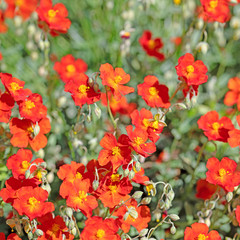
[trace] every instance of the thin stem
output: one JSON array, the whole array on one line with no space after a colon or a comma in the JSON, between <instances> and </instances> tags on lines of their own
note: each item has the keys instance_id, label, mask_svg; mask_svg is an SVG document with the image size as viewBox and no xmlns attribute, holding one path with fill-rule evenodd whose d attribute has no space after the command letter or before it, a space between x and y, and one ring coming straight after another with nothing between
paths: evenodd
<instances>
[{"instance_id":1,"label":"thin stem","mask_svg":"<svg viewBox=\"0 0 240 240\"><path fill-rule=\"evenodd\" d=\"M105 87L106 91L107 105L108 112L111 120L113 124L115 131L117 130L117 125L112 114L110 106L110 102L108 96L108 91L107 87Z\"/></svg>"},{"instance_id":2,"label":"thin stem","mask_svg":"<svg viewBox=\"0 0 240 240\"><path fill-rule=\"evenodd\" d=\"M77 225L76 218L73 216L72 216L75 224L76 229L77 229L78 235L80 238L80 231Z\"/></svg>"}]
</instances>

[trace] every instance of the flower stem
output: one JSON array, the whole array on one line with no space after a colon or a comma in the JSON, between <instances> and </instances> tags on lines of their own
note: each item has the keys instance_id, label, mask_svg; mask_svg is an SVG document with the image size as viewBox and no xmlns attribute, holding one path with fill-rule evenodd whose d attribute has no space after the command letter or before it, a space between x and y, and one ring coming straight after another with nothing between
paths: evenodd
<instances>
[{"instance_id":1,"label":"flower stem","mask_svg":"<svg viewBox=\"0 0 240 240\"><path fill-rule=\"evenodd\" d=\"M112 114L112 112L110 106L110 102L108 96L108 90L106 86L105 85L106 93L107 103L107 107L109 115L114 127L115 131L117 130L117 125Z\"/></svg>"}]
</instances>

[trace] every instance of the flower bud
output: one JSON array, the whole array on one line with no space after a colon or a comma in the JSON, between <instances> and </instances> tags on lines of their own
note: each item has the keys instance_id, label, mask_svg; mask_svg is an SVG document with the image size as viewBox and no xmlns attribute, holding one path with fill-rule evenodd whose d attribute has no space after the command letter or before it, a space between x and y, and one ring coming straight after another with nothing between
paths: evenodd
<instances>
[{"instance_id":1,"label":"flower bud","mask_svg":"<svg viewBox=\"0 0 240 240\"><path fill-rule=\"evenodd\" d=\"M87 121L89 124L92 120L91 115L87 115Z\"/></svg>"},{"instance_id":2,"label":"flower bud","mask_svg":"<svg viewBox=\"0 0 240 240\"><path fill-rule=\"evenodd\" d=\"M156 193L155 183L151 182L153 181L148 181L144 183L146 184L146 189L148 193L148 195L151 195L151 193L153 197L154 195L155 197Z\"/></svg>"},{"instance_id":3,"label":"flower bud","mask_svg":"<svg viewBox=\"0 0 240 240\"><path fill-rule=\"evenodd\" d=\"M233 193L232 192L228 192L226 196L226 197L227 202L230 202L231 201L233 197Z\"/></svg>"},{"instance_id":4,"label":"flower bud","mask_svg":"<svg viewBox=\"0 0 240 240\"><path fill-rule=\"evenodd\" d=\"M45 169L47 166L46 162L43 162L39 165Z\"/></svg>"},{"instance_id":5,"label":"flower bud","mask_svg":"<svg viewBox=\"0 0 240 240\"><path fill-rule=\"evenodd\" d=\"M15 16L14 19L14 23L16 27L20 27L23 21L21 16Z\"/></svg>"},{"instance_id":6,"label":"flower bud","mask_svg":"<svg viewBox=\"0 0 240 240\"><path fill-rule=\"evenodd\" d=\"M101 110L95 103L95 107L94 111L95 113L99 120L101 117Z\"/></svg>"},{"instance_id":7,"label":"flower bud","mask_svg":"<svg viewBox=\"0 0 240 240\"><path fill-rule=\"evenodd\" d=\"M170 228L170 230L171 234L175 234L176 233L176 229L174 225Z\"/></svg>"},{"instance_id":8,"label":"flower bud","mask_svg":"<svg viewBox=\"0 0 240 240\"><path fill-rule=\"evenodd\" d=\"M151 201L151 197L146 197L142 199L140 203L140 204L144 204L145 205L150 203Z\"/></svg>"},{"instance_id":9,"label":"flower bud","mask_svg":"<svg viewBox=\"0 0 240 240\"><path fill-rule=\"evenodd\" d=\"M70 220L68 228L71 230L75 227L75 224L73 220Z\"/></svg>"},{"instance_id":10,"label":"flower bud","mask_svg":"<svg viewBox=\"0 0 240 240\"><path fill-rule=\"evenodd\" d=\"M209 228L211 224L211 222L209 218L208 218L207 219L206 218L204 222Z\"/></svg>"},{"instance_id":11,"label":"flower bud","mask_svg":"<svg viewBox=\"0 0 240 240\"><path fill-rule=\"evenodd\" d=\"M173 190L170 190L168 194L167 195L167 196L171 202L174 198L175 194Z\"/></svg>"},{"instance_id":12,"label":"flower bud","mask_svg":"<svg viewBox=\"0 0 240 240\"><path fill-rule=\"evenodd\" d=\"M70 233L75 236L77 233L77 231L75 227L74 228L70 230Z\"/></svg>"},{"instance_id":13,"label":"flower bud","mask_svg":"<svg viewBox=\"0 0 240 240\"><path fill-rule=\"evenodd\" d=\"M129 173L129 169L125 169L123 173L123 176L126 177L127 177Z\"/></svg>"},{"instance_id":14,"label":"flower bud","mask_svg":"<svg viewBox=\"0 0 240 240\"><path fill-rule=\"evenodd\" d=\"M129 213L132 218L137 219L138 217L138 213L134 207L130 207L128 210Z\"/></svg>"},{"instance_id":15,"label":"flower bud","mask_svg":"<svg viewBox=\"0 0 240 240\"><path fill-rule=\"evenodd\" d=\"M31 175L30 170L26 170L25 173L25 177L27 180L30 176Z\"/></svg>"},{"instance_id":16,"label":"flower bud","mask_svg":"<svg viewBox=\"0 0 240 240\"><path fill-rule=\"evenodd\" d=\"M143 193L142 191L137 191L131 196L135 199L138 199L142 197Z\"/></svg>"},{"instance_id":17,"label":"flower bud","mask_svg":"<svg viewBox=\"0 0 240 240\"><path fill-rule=\"evenodd\" d=\"M180 217L178 215L174 214L170 214L169 217L171 220L176 221L180 219Z\"/></svg>"},{"instance_id":18,"label":"flower bud","mask_svg":"<svg viewBox=\"0 0 240 240\"><path fill-rule=\"evenodd\" d=\"M46 184L41 186L41 188L45 190L50 194L51 190L51 188L49 184L48 183Z\"/></svg>"},{"instance_id":19,"label":"flower bud","mask_svg":"<svg viewBox=\"0 0 240 240\"><path fill-rule=\"evenodd\" d=\"M99 185L99 181L95 180L94 180L92 184L94 191L96 191Z\"/></svg>"},{"instance_id":20,"label":"flower bud","mask_svg":"<svg viewBox=\"0 0 240 240\"><path fill-rule=\"evenodd\" d=\"M141 169L141 164L138 162L136 162L135 167L135 168L138 173Z\"/></svg>"},{"instance_id":21,"label":"flower bud","mask_svg":"<svg viewBox=\"0 0 240 240\"><path fill-rule=\"evenodd\" d=\"M143 237L144 236L148 233L148 229L146 228L142 230L141 230L139 234L139 237Z\"/></svg>"},{"instance_id":22,"label":"flower bud","mask_svg":"<svg viewBox=\"0 0 240 240\"><path fill-rule=\"evenodd\" d=\"M72 208L67 207L65 211L66 215L70 218L72 218L73 212Z\"/></svg>"},{"instance_id":23,"label":"flower bud","mask_svg":"<svg viewBox=\"0 0 240 240\"><path fill-rule=\"evenodd\" d=\"M134 171L130 171L129 176L128 174L129 180L130 180L134 178L135 174L135 172Z\"/></svg>"},{"instance_id":24,"label":"flower bud","mask_svg":"<svg viewBox=\"0 0 240 240\"><path fill-rule=\"evenodd\" d=\"M35 234L38 236L42 236L43 235L43 231L39 229L36 229Z\"/></svg>"},{"instance_id":25,"label":"flower bud","mask_svg":"<svg viewBox=\"0 0 240 240\"><path fill-rule=\"evenodd\" d=\"M35 126L33 128L34 137L35 137L39 134L40 130L40 125L39 127L38 122L36 122Z\"/></svg>"},{"instance_id":26,"label":"flower bud","mask_svg":"<svg viewBox=\"0 0 240 240\"><path fill-rule=\"evenodd\" d=\"M28 234L28 238L29 240L33 239L33 233L32 232L28 232L27 236Z\"/></svg>"}]
</instances>

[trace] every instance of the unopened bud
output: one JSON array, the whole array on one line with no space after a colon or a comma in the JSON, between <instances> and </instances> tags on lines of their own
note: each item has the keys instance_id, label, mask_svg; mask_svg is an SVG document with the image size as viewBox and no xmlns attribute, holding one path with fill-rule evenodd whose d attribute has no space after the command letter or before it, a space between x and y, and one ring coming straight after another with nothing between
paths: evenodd
<instances>
[{"instance_id":1,"label":"unopened bud","mask_svg":"<svg viewBox=\"0 0 240 240\"><path fill-rule=\"evenodd\" d=\"M233 193L232 192L228 192L226 196L226 197L227 202L230 202L231 201L233 197Z\"/></svg>"},{"instance_id":2,"label":"unopened bud","mask_svg":"<svg viewBox=\"0 0 240 240\"><path fill-rule=\"evenodd\" d=\"M92 115L87 115L87 122L90 123L92 121L91 116Z\"/></svg>"},{"instance_id":3,"label":"unopened bud","mask_svg":"<svg viewBox=\"0 0 240 240\"><path fill-rule=\"evenodd\" d=\"M71 229L70 233L75 236L77 233L77 231L75 227L72 229Z\"/></svg>"},{"instance_id":4,"label":"unopened bud","mask_svg":"<svg viewBox=\"0 0 240 240\"><path fill-rule=\"evenodd\" d=\"M94 191L96 191L99 185L99 181L95 180L94 180L92 184Z\"/></svg>"},{"instance_id":5,"label":"unopened bud","mask_svg":"<svg viewBox=\"0 0 240 240\"><path fill-rule=\"evenodd\" d=\"M95 107L94 111L95 113L99 120L101 117L101 110L95 103Z\"/></svg>"},{"instance_id":6,"label":"unopened bud","mask_svg":"<svg viewBox=\"0 0 240 240\"><path fill-rule=\"evenodd\" d=\"M136 162L135 167L135 168L138 173L141 169L141 164L138 162Z\"/></svg>"},{"instance_id":7,"label":"unopened bud","mask_svg":"<svg viewBox=\"0 0 240 240\"><path fill-rule=\"evenodd\" d=\"M151 197L145 197L145 199L144 197L140 203L141 204L147 205L148 204L151 202Z\"/></svg>"},{"instance_id":8,"label":"unopened bud","mask_svg":"<svg viewBox=\"0 0 240 240\"><path fill-rule=\"evenodd\" d=\"M27 180L30 176L31 175L30 170L26 170L25 173L25 177Z\"/></svg>"},{"instance_id":9,"label":"unopened bud","mask_svg":"<svg viewBox=\"0 0 240 240\"><path fill-rule=\"evenodd\" d=\"M142 230L141 230L139 234L139 237L143 237L144 236L148 233L148 229L146 228Z\"/></svg>"},{"instance_id":10,"label":"unopened bud","mask_svg":"<svg viewBox=\"0 0 240 240\"><path fill-rule=\"evenodd\" d=\"M36 235L38 236L42 236L43 235L43 231L39 229L38 228L35 232Z\"/></svg>"},{"instance_id":11,"label":"unopened bud","mask_svg":"<svg viewBox=\"0 0 240 240\"><path fill-rule=\"evenodd\" d=\"M174 214L170 214L169 217L171 220L176 221L180 219L180 217L178 215Z\"/></svg>"},{"instance_id":12,"label":"unopened bud","mask_svg":"<svg viewBox=\"0 0 240 240\"><path fill-rule=\"evenodd\" d=\"M75 227L75 224L73 220L70 220L68 228L71 230Z\"/></svg>"},{"instance_id":13,"label":"unopened bud","mask_svg":"<svg viewBox=\"0 0 240 240\"><path fill-rule=\"evenodd\" d=\"M40 125L39 127L38 122L36 122L36 124L33 128L34 137L35 137L39 134L40 130Z\"/></svg>"},{"instance_id":14,"label":"unopened bud","mask_svg":"<svg viewBox=\"0 0 240 240\"><path fill-rule=\"evenodd\" d=\"M125 169L123 173L123 176L126 177L127 177L129 173L129 169Z\"/></svg>"},{"instance_id":15,"label":"unopened bud","mask_svg":"<svg viewBox=\"0 0 240 240\"><path fill-rule=\"evenodd\" d=\"M15 16L14 19L14 23L16 27L20 27L22 23L22 17L20 16Z\"/></svg>"},{"instance_id":16,"label":"unopened bud","mask_svg":"<svg viewBox=\"0 0 240 240\"><path fill-rule=\"evenodd\" d=\"M150 195L155 196L156 194L156 192L155 183L154 183L151 181L147 181L146 183L145 181L146 187L146 191L147 189L148 195Z\"/></svg>"},{"instance_id":17,"label":"unopened bud","mask_svg":"<svg viewBox=\"0 0 240 240\"><path fill-rule=\"evenodd\" d=\"M130 171L129 175L128 176L129 180L133 179L135 175L135 172L134 171Z\"/></svg>"},{"instance_id":18,"label":"unopened bud","mask_svg":"<svg viewBox=\"0 0 240 240\"><path fill-rule=\"evenodd\" d=\"M137 191L131 196L135 199L138 199L142 197L143 193L142 191Z\"/></svg>"},{"instance_id":19,"label":"unopened bud","mask_svg":"<svg viewBox=\"0 0 240 240\"><path fill-rule=\"evenodd\" d=\"M46 185L42 185L41 188L45 190L50 194L51 190L51 188L49 184L44 184Z\"/></svg>"},{"instance_id":20,"label":"unopened bud","mask_svg":"<svg viewBox=\"0 0 240 240\"><path fill-rule=\"evenodd\" d=\"M47 40L45 40L44 43L44 48L47 49L50 47L50 42Z\"/></svg>"},{"instance_id":21,"label":"unopened bud","mask_svg":"<svg viewBox=\"0 0 240 240\"><path fill-rule=\"evenodd\" d=\"M45 169L47 166L46 162L43 162L39 165Z\"/></svg>"},{"instance_id":22,"label":"unopened bud","mask_svg":"<svg viewBox=\"0 0 240 240\"><path fill-rule=\"evenodd\" d=\"M44 47L45 45L43 40L40 40L38 43L38 45L40 49L40 50L44 50Z\"/></svg>"},{"instance_id":23,"label":"unopened bud","mask_svg":"<svg viewBox=\"0 0 240 240\"><path fill-rule=\"evenodd\" d=\"M66 215L70 218L72 218L73 212L72 208L67 207L65 211Z\"/></svg>"},{"instance_id":24,"label":"unopened bud","mask_svg":"<svg viewBox=\"0 0 240 240\"><path fill-rule=\"evenodd\" d=\"M211 222L209 218L208 218L207 219L206 218L204 222L209 228L211 224Z\"/></svg>"},{"instance_id":25,"label":"unopened bud","mask_svg":"<svg viewBox=\"0 0 240 240\"><path fill-rule=\"evenodd\" d=\"M168 194L167 195L167 196L171 202L173 200L175 195L173 190L170 190Z\"/></svg>"},{"instance_id":26,"label":"unopened bud","mask_svg":"<svg viewBox=\"0 0 240 240\"><path fill-rule=\"evenodd\" d=\"M138 213L134 207L130 207L128 210L129 213L132 218L137 219L138 217Z\"/></svg>"},{"instance_id":27,"label":"unopened bud","mask_svg":"<svg viewBox=\"0 0 240 240\"><path fill-rule=\"evenodd\" d=\"M31 239L29 240L33 239L33 233L32 232L28 232L27 236L28 234L28 239Z\"/></svg>"},{"instance_id":28,"label":"unopened bud","mask_svg":"<svg viewBox=\"0 0 240 240\"><path fill-rule=\"evenodd\" d=\"M175 234L176 232L176 227L174 226L173 225L170 229L171 234Z\"/></svg>"},{"instance_id":29,"label":"unopened bud","mask_svg":"<svg viewBox=\"0 0 240 240\"><path fill-rule=\"evenodd\" d=\"M129 214L128 210L124 215L123 219L125 220L123 221L126 221L129 215Z\"/></svg>"}]
</instances>

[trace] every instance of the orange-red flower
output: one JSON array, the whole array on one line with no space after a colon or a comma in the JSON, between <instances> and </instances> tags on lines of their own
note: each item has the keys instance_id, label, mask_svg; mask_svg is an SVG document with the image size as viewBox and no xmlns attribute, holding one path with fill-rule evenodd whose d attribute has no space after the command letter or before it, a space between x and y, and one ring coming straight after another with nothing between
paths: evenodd
<instances>
[{"instance_id":1,"label":"orange-red flower","mask_svg":"<svg viewBox=\"0 0 240 240\"><path fill-rule=\"evenodd\" d=\"M113 166L113 171L114 171L119 167L122 165L130 162L131 158L130 153L131 155L131 151L128 144L128 137L125 135L121 135L118 140L117 140L113 134L106 133L105 135L100 142L100 144L104 149L101 150L98 157L98 161L101 166L105 165L109 162L111 162Z\"/></svg>"},{"instance_id":2,"label":"orange-red flower","mask_svg":"<svg viewBox=\"0 0 240 240\"><path fill-rule=\"evenodd\" d=\"M67 231L69 231L62 217L61 216L57 216L53 218L53 214L51 213L47 213L47 214L43 216L38 218L38 222L42 223L40 224L42 225L38 225L37 228L42 230L44 234L40 237L38 237L38 240L63 240L61 239L69 240L73 240L74 238L74 236Z\"/></svg>"},{"instance_id":3,"label":"orange-red flower","mask_svg":"<svg viewBox=\"0 0 240 240\"><path fill-rule=\"evenodd\" d=\"M11 110L14 106L15 102L11 95L7 92L1 93L1 90L0 93L0 122L4 122L8 123L10 119L11 115Z\"/></svg>"},{"instance_id":4,"label":"orange-red flower","mask_svg":"<svg viewBox=\"0 0 240 240\"><path fill-rule=\"evenodd\" d=\"M236 216L236 220L238 221L240 227L240 205L238 205L235 212Z\"/></svg>"},{"instance_id":5,"label":"orange-red flower","mask_svg":"<svg viewBox=\"0 0 240 240\"><path fill-rule=\"evenodd\" d=\"M6 73L0 73L0 77L2 82L6 89L11 95L15 101L19 101L23 100L28 96L32 94L32 93L30 89L24 89L25 82L18 79L14 77L11 76L13 75Z\"/></svg>"},{"instance_id":6,"label":"orange-red flower","mask_svg":"<svg viewBox=\"0 0 240 240\"><path fill-rule=\"evenodd\" d=\"M138 93L145 101L150 107L158 107L167 108L171 105L169 101L168 89L165 85L159 84L158 78L152 75L149 75L144 78L144 83L138 85Z\"/></svg>"},{"instance_id":7,"label":"orange-red flower","mask_svg":"<svg viewBox=\"0 0 240 240\"><path fill-rule=\"evenodd\" d=\"M228 1L224 0L201 0L201 3L203 7L203 18L209 22L211 22L215 21L223 23L229 20L231 16L229 5Z\"/></svg>"},{"instance_id":8,"label":"orange-red flower","mask_svg":"<svg viewBox=\"0 0 240 240\"><path fill-rule=\"evenodd\" d=\"M184 81L188 86L195 85L199 85L204 83L207 82L208 78L208 76L206 74L208 70L207 68L201 60L194 61L194 57L192 54L188 53L186 53L186 54L178 59L178 64L175 68L178 76L178 78L180 81Z\"/></svg>"},{"instance_id":9,"label":"orange-red flower","mask_svg":"<svg viewBox=\"0 0 240 240\"><path fill-rule=\"evenodd\" d=\"M108 63L105 64L102 64L100 68L100 77L102 80L102 84L107 86L110 87L112 93L114 97L117 101L121 99L122 96L130 93L134 92L134 88L122 85L128 83L130 79L130 75L125 73L123 69L121 68L115 68L115 71L114 68Z\"/></svg>"},{"instance_id":10,"label":"orange-red flower","mask_svg":"<svg viewBox=\"0 0 240 240\"><path fill-rule=\"evenodd\" d=\"M218 232L214 230L213 230L209 232L209 230L208 226L204 223L193 223L191 226L186 228L184 234L184 240L191 240L195 239L202 240L221 240L221 238Z\"/></svg>"},{"instance_id":11,"label":"orange-red flower","mask_svg":"<svg viewBox=\"0 0 240 240\"><path fill-rule=\"evenodd\" d=\"M5 234L1 232L0 233L0 238L1 240L5 240L5 239L8 240L22 240L16 233L12 233L9 235L8 235L7 239L5 238Z\"/></svg>"},{"instance_id":12,"label":"orange-red flower","mask_svg":"<svg viewBox=\"0 0 240 240\"><path fill-rule=\"evenodd\" d=\"M7 32L8 28L8 27L5 22L5 18L4 13L1 9L0 11L0 33L4 33Z\"/></svg>"},{"instance_id":13,"label":"orange-red flower","mask_svg":"<svg viewBox=\"0 0 240 240\"><path fill-rule=\"evenodd\" d=\"M86 72L88 67L86 63L81 59L76 59L70 54L69 54L65 56L58 62L55 62L54 66L54 70L58 73L62 81L66 83L67 82L74 78L80 73L84 73Z\"/></svg>"},{"instance_id":14,"label":"orange-red flower","mask_svg":"<svg viewBox=\"0 0 240 240\"><path fill-rule=\"evenodd\" d=\"M238 129L234 129L230 131L229 132L229 138L227 140L229 144L232 148L239 146L240 146L240 130ZM238 125L240 126L240 115L239 115L236 117Z\"/></svg>"},{"instance_id":15,"label":"orange-red flower","mask_svg":"<svg viewBox=\"0 0 240 240\"><path fill-rule=\"evenodd\" d=\"M139 39L139 42L142 47L146 52L149 56L153 56L154 57L158 59L156 60L163 61L165 58L164 54L159 52L159 50L163 47L163 43L161 39L162 38L158 38L152 39L152 34L149 30L145 30L142 35Z\"/></svg>"},{"instance_id":16,"label":"orange-red flower","mask_svg":"<svg viewBox=\"0 0 240 240\"><path fill-rule=\"evenodd\" d=\"M130 225L136 228L139 233L142 229L149 227L148 226L149 221L150 223L151 217L150 210L147 206L143 205L139 206L138 205L137 201L134 199L130 199L132 200L128 201L114 212L113 215L118 217L117 222L119 222L120 228L126 233L128 233L130 229ZM131 211L136 211L137 213L137 217L135 218L131 215ZM127 216L125 220L124 216Z\"/></svg>"},{"instance_id":17,"label":"orange-red flower","mask_svg":"<svg viewBox=\"0 0 240 240\"><path fill-rule=\"evenodd\" d=\"M45 118L47 115L47 107L44 105L43 104L41 95L35 93L33 94L32 94L24 100L18 102L19 106L19 112L21 116L22 117L28 119L29 119L34 122L36 122L43 118Z\"/></svg>"},{"instance_id":18,"label":"orange-red flower","mask_svg":"<svg viewBox=\"0 0 240 240\"><path fill-rule=\"evenodd\" d=\"M11 134L13 134L12 138L11 139L11 144L16 147L24 148L28 146L29 143L31 147L34 151L38 151L40 149L45 147L47 143L47 139L45 135L43 134L47 134L50 131L51 127L50 122L48 118L41 119L37 124L28 119L24 119L12 118L9 125Z\"/></svg>"},{"instance_id":19,"label":"orange-red flower","mask_svg":"<svg viewBox=\"0 0 240 240\"><path fill-rule=\"evenodd\" d=\"M71 22L67 17L68 16L68 12L66 8L62 3L58 3L53 6L52 4L52 0L41 0L39 7L35 10L38 14L39 18L39 27L43 29L45 31L49 31L52 36L57 36L62 33L67 33L68 29L70 28Z\"/></svg>"},{"instance_id":20,"label":"orange-red flower","mask_svg":"<svg viewBox=\"0 0 240 240\"><path fill-rule=\"evenodd\" d=\"M148 156L156 151L156 147L154 143L152 142L147 142L148 138L148 133L142 129L140 128L135 128L133 131L133 127L132 125L128 125L126 128L127 134L129 138L129 143L135 152L145 157L149 157Z\"/></svg>"},{"instance_id":21,"label":"orange-red flower","mask_svg":"<svg viewBox=\"0 0 240 240\"><path fill-rule=\"evenodd\" d=\"M225 157L220 161L216 158L214 157L209 159L206 166L208 170L206 174L207 178L205 179L210 183L217 185L216 184L220 186L226 190L226 191L231 192L234 190L234 187L239 185L240 183L240 171L237 170L237 163L233 160L226 157Z\"/></svg>"},{"instance_id":22,"label":"orange-red flower","mask_svg":"<svg viewBox=\"0 0 240 240\"><path fill-rule=\"evenodd\" d=\"M21 215L26 215L31 220L32 220L37 217L40 217L44 215L49 212L53 212L54 211L54 207L53 203L49 202L44 202L47 200L48 196L48 192L39 187L34 187L36 188L30 187L22 187L20 191L17 192L17 197L14 201L13 206L18 212Z\"/></svg>"},{"instance_id":23,"label":"orange-red flower","mask_svg":"<svg viewBox=\"0 0 240 240\"><path fill-rule=\"evenodd\" d=\"M112 219L114 218L109 218L105 219L105 220L100 217L96 216L93 217L88 219L85 223L85 227L81 233L80 239L83 240L90 240L88 239L95 240L119 240L121 239L117 232L119 228L116 223L116 220Z\"/></svg>"},{"instance_id":24,"label":"orange-red flower","mask_svg":"<svg viewBox=\"0 0 240 240\"><path fill-rule=\"evenodd\" d=\"M78 73L73 80L67 82L65 86L65 90L66 92L70 92L73 95L71 95L76 105L82 107L82 105L87 104L91 104L97 101L99 101L100 97L101 96L99 91L97 92L95 92L94 88L91 86L89 84L87 75L83 73Z\"/></svg>"},{"instance_id":25,"label":"orange-red flower","mask_svg":"<svg viewBox=\"0 0 240 240\"><path fill-rule=\"evenodd\" d=\"M32 1L26 0L5 0L7 4L6 13L5 11L5 16L9 18L14 18L14 16L18 15L22 17L25 20L30 17L32 13L36 10L38 2L38 0L30 0Z\"/></svg>"},{"instance_id":26,"label":"orange-red flower","mask_svg":"<svg viewBox=\"0 0 240 240\"><path fill-rule=\"evenodd\" d=\"M196 197L197 198L205 200L210 199L215 192L216 192L217 188L217 186L208 182L208 181L205 180L207 179L200 179L197 181L196 192L197 190Z\"/></svg>"},{"instance_id":27,"label":"orange-red flower","mask_svg":"<svg viewBox=\"0 0 240 240\"><path fill-rule=\"evenodd\" d=\"M211 111L200 117L202 118L200 118L197 123L200 129L204 130L204 134L208 137L208 140L215 140L219 141L226 142L229 137L229 131L234 129L234 126L229 118L225 117L222 117L220 120L218 113L215 111Z\"/></svg>"},{"instance_id":28,"label":"orange-red flower","mask_svg":"<svg viewBox=\"0 0 240 240\"><path fill-rule=\"evenodd\" d=\"M159 121L158 116L153 117L152 112L144 108L143 107L140 111L136 110L131 114L132 124L136 126L141 128L148 133L148 138L155 143L160 138L158 134L159 134L162 132L164 125L160 122Z\"/></svg>"},{"instance_id":29,"label":"orange-red flower","mask_svg":"<svg viewBox=\"0 0 240 240\"><path fill-rule=\"evenodd\" d=\"M228 86L229 90L226 94L224 100L224 104L228 106L234 106L232 105L237 104L237 107L240 112L240 78L236 77L229 79Z\"/></svg>"}]
</instances>

